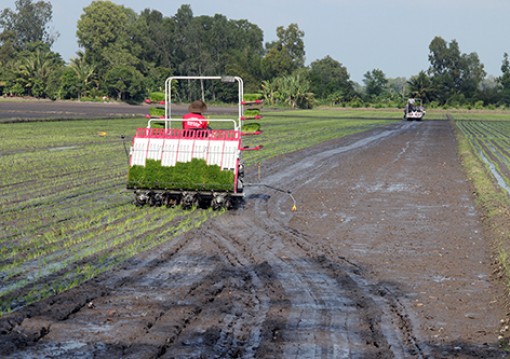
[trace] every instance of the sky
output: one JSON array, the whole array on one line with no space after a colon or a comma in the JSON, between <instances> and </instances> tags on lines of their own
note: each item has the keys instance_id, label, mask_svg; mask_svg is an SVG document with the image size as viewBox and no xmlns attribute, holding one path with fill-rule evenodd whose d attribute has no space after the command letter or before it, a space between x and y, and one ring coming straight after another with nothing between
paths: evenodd
<instances>
[{"instance_id":1,"label":"sky","mask_svg":"<svg viewBox=\"0 0 510 359\"><path fill-rule=\"evenodd\" d=\"M510 11L510 0L429 0L425 1L393 0L171 0L160 1L112 0L116 4L123 5L139 13L146 8L157 10L167 17L174 16L181 4L189 4L195 16L221 14L232 20L245 19L261 28L264 33L264 42L276 41L276 28L280 26L287 27L294 22L303 31L307 65L328 55L346 67L352 80L362 84L364 74L375 69L383 70L387 78L403 77L408 78L428 69L428 45L438 35L448 42L456 40L462 53L477 53L488 75L500 76L504 52L510 53L510 22L508 18ZM50 26L60 34L53 47L67 61L74 56L79 49L76 36L77 23L85 8L93 0L49 0L53 7L53 20ZM15 0L0 0L0 10L7 8L15 9Z\"/></svg>"}]
</instances>

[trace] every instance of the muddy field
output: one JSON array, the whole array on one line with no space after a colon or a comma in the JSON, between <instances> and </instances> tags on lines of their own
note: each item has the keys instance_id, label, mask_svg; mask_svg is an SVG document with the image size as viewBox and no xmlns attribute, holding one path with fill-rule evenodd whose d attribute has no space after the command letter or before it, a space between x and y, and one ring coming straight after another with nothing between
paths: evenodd
<instances>
[{"instance_id":1,"label":"muddy field","mask_svg":"<svg viewBox=\"0 0 510 359\"><path fill-rule=\"evenodd\" d=\"M506 317L500 288L491 276L493 269L489 242L485 237L480 214L475 205L471 189L458 160L453 130L447 121L399 122L274 159L262 165L260 182L255 168L248 169L247 177L252 183L247 189L245 207L221 215L153 252L140 255L116 270L101 276L75 289L26 308L0 319L0 357L21 358L383 358L504 358L509 353L502 351L498 338ZM297 212L291 211L293 200L286 191L291 191L297 205Z\"/></svg>"}]
</instances>

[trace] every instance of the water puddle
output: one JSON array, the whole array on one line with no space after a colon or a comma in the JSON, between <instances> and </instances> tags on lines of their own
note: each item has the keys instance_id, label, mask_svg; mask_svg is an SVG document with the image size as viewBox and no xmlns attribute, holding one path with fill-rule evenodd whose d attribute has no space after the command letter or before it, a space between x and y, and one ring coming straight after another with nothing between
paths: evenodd
<instances>
[{"instance_id":1,"label":"water puddle","mask_svg":"<svg viewBox=\"0 0 510 359\"><path fill-rule=\"evenodd\" d=\"M68 150L75 149L78 147L76 146L60 146L62 147L57 147L49 148L49 151L53 151L51 152L58 151L63 151Z\"/></svg>"},{"instance_id":2,"label":"water puddle","mask_svg":"<svg viewBox=\"0 0 510 359\"><path fill-rule=\"evenodd\" d=\"M503 189L509 194L510 194L510 188L506 183L504 179L499 173L497 170L495 165L484 156L482 152L478 152L483 161L488 165L490 170L492 174L495 178L499 186Z\"/></svg>"}]
</instances>

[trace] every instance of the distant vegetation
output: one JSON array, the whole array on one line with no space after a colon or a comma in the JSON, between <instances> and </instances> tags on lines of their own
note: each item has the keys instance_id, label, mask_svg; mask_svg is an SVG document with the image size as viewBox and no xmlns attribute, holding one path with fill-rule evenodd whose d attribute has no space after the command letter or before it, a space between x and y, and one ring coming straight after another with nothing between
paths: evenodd
<instances>
[{"instance_id":1,"label":"distant vegetation","mask_svg":"<svg viewBox=\"0 0 510 359\"><path fill-rule=\"evenodd\" d=\"M154 92L161 92L165 79L171 75L212 75L233 74L245 79L246 91L263 93L267 104L297 108L310 108L318 104L358 107L402 107L407 97L421 97L428 107L504 108L510 106L510 64L507 53L502 54L501 76L487 79L484 67L476 53L463 54L456 40L446 41L437 35L428 46L430 67L409 78L388 78L379 68L365 72L362 85L355 83L341 62L328 56L305 66L304 32L295 23L276 28L277 40L264 44L263 32L257 25L245 20L234 20L217 13L213 16L194 16L190 5L182 5L173 16L167 16L156 10L146 9L139 13L109 1L93 1L84 9L75 29L80 50L67 64L59 54L52 51L52 46L58 35L50 30L49 24L52 19L52 4L48 1L16 0L15 9L5 8L0 13L0 96L33 96L39 98L92 100L106 97L116 100L138 103ZM229 102L234 94L219 91L211 84L205 83L200 85L184 84L174 91L176 101L187 101L197 98L213 98L218 101Z\"/></svg>"}]
</instances>

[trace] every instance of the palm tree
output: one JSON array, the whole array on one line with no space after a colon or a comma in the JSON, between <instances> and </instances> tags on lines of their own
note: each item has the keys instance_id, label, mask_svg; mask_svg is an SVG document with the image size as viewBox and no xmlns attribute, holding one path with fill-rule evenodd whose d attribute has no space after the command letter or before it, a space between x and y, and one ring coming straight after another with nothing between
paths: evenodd
<instances>
[{"instance_id":1,"label":"palm tree","mask_svg":"<svg viewBox=\"0 0 510 359\"><path fill-rule=\"evenodd\" d=\"M78 57L71 59L69 67L72 69L78 80L78 99L80 100L81 98L88 90L94 79L95 70L97 66L89 64L86 60L85 55L81 50L77 52Z\"/></svg>"},{"instance_id":2,"label":"palm tree","mask_svg":"<svg viewBox=\"0 0 510 359\"><path fill-rule=\"evenodd\" d=\"M293 108L308 109L313 107L313 93L310 92L310 83L304 74L298 71L290 75L283 77L277 79L279 89L284 101Z\"/></svg>"},{"instance_id":3,"label":"palm tree","mask_svg":"<svg viewBox=\"0 0 510 359\"><path fill-rule=\"evenodd\" d=\"M20 82L27 91L29 95L32 95L38 97L42 97L46 95L46 86L51 75L56 69L56 65L54 54L48 51L44 51L42 48L38 48L33 51L26 54L26 56L21 57L17 64L16 71L18 78L17 82Z\"/></svg>"},{"instance_id":4,"label":"palm tree","mask_svg":"<svg viewBox=\"0 0 510 359\"><path fill-rule=\"evenodd\" d=\"M430 101L430 96L431 88L432 84L430 79L424 71L422 71L417 75L412 77L407 83L409 86L408 95L412 97L418 97L424 100Z\"/></svg>"},{"instance_id":5,"label":"palm tree","mask_svg":"<svg viewBox=\"0 0 510 359\"><path fill-rule=\"evenodd\" d=\"M261 87L265 103L269 105L275 105L276 101L276 95L277 93L276 88L274 83L268 80L262 82Z\"/></svg>"}]
</instances>

